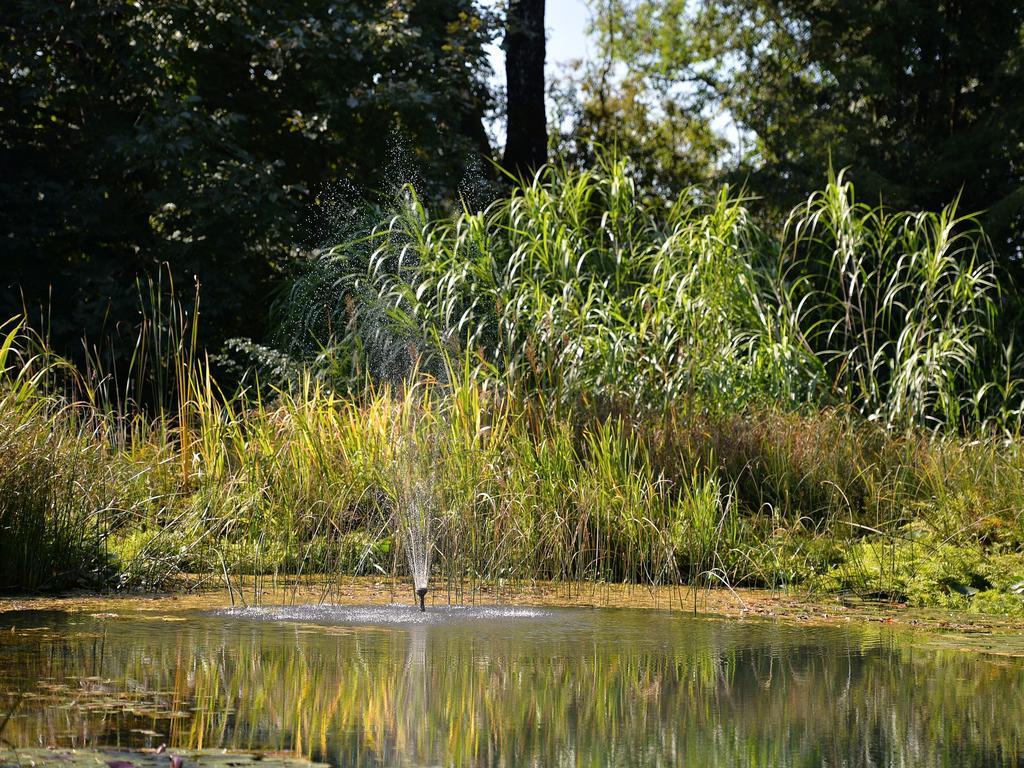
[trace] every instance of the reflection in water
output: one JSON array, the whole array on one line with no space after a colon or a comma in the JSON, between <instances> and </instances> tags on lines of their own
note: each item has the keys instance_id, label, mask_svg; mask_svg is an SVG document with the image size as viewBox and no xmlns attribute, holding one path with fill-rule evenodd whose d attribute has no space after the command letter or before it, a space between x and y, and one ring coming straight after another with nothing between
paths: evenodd
<instances>
[{"instance_id":1,"label":"reflection in water","mask_svg":"<svg viewBox=\"0 0 1024 768\"><path fill-rule=\"evenodd\" d=\"M333 625L371 626L376 625L425 625L495 619L543 618L549 614L546 610L534 608L492 606L434 606L427 612L422 612L414 605L402 605L367 606L304 605L234 608L221 611L217 615L268 620L282 620Z\"/></svg>"},{"instance_id":2,"label":"reflection in water","mask_svg":"<svg viewBox=\"0 0 1024 768\"><path fill-rule=\"evenodd\" d=\"M335 623L298 615L287 621L271 621L272 615L91 618L75 614L0 614L0 719L21 691L29 692L2 736L17 745L88 745L212 747L295 751L338 766L447 764L460 766L569 765L1024 765L1024 663L915 647L882 629L805 627L699 619L673 614L625 610L554 610L519 616L447 614L428 623L360 624L358 617Z\"/></svg>"}]
</instances>

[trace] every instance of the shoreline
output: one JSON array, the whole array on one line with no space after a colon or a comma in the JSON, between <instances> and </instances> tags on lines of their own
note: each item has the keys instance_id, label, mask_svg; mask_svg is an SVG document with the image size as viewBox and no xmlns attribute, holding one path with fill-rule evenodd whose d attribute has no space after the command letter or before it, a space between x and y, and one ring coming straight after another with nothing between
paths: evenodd
<instances>
[{"instance_id":1,"label":"shoreline","mask_svg":"<svg viewBox=\"0 0 1024 768\"><path fill-rule=\"evenodd\" d=\"M713 619L781 621L794 624L823 625L863 624L908 631L968 650L1024 657L1024 618L930 608L917 608L899 604L829 595L823 596L757 589L696 589L678 586L645 586L625 584L544 582L540 583L468 584L436 584L428 594L427 605L481 605L488 604L566 608L624 608L678 612ZM272 583L271 579L248 577L232 581L230 591L223 583L200 585L185 591L150 593L106 593L82 590L46 595L0 596L0 619L8 611L45 610L115 614L120 611L165 613L169 611L207 610L242 606L322 603L345 605L381 605L413 601L412 589L405 580L353 576L332 580L308 578L298 581Z\"/></svg>"}]
</instances>

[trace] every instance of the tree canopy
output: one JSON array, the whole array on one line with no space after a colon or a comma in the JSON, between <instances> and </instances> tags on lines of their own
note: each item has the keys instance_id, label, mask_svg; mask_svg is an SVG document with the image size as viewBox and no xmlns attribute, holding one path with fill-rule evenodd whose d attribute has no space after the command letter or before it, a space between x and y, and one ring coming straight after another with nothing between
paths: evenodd
<instances>
[{"instance_id":1,"label":"tree canopy","mask_svg":"<svg viewBox=\"0 0 1024 768\"><path fill-rule=\"evenodd\" d=\"M668 179L678 185L718 170L749 185L783 210L820 184L830 163L836 168L848 166L862 193L898 208L935 209L962 193L963 207L988 211L985 222L992 237L1005 242L1020 239L1024 192L1024 6L995 0L884 0L869 4L838 0L723 0L695 3L684 0L594 0L594 28L601 53L609 64L628 71L620 94L631 95L627 103L646 105L653 126L639 132L644 144L661 135L657 149L664 157L688 156L699 162L681 166ZM697 141L715 121L733 120L739 131L738 148ZM628 150L638 143L627 129L606 130L605 141L620 140ZM593 114L597 97L584 100Z\"/></svg>"},{"instance_id":2,"label":"tree canopy","mask_svg":"<svg viewBox=\"0 0 1024 768\"><path fill-rule=\"evenodd\" d=\"M0 10L0 229L3 235L4 277L0 282L0 315L53 306L51 333L56 343L72 344L84 334L96 339L108 324L130 318L137 302L135 278L166 263L180 282L202 281L205 330L213 341L233 334L258 335L272 288L287 270L305 236L300 225L326 184L342 182L358 190L380 189L397 141L406 161L418 167L425 195L452 197L469 162L489 149L481 120L490 104L484 49L494 22L469 0L337 1L302 0L150 3L103 0L13 0Z\"/></svg>"},{"instance_id":3,"label":"tree canopy","mask_svg":"<svg viewBox=\"0 0 1024 768\"><path fill-rule=\"evenodd\" d=\"M49 317L51 338L65 351L84 336L94 339L136 316L136 279L167 267L179 286L202 283L205 339L215 347L228 336L264 336L268 301L305 258L317 205L338 195L356 197L410 180L430 202L458 200L465 177L486 174L498 148L490 146L484 122L507 113L506 165L532 171L544 158L542 1L489 4L474 0L238 0L149 3L106 0L12 0L0 8L0 239L5 273L0 282L0 320L26 308ZM936 210L960 195L960 211L980 211L1004 267L1019 272L1024 234L1024 6L995 0L882 0L869 4L832 0L590 0L597 55L566 82L547 84L555 161L592 168L600 144L625 158L642 189L666 199L691 183L736 182L760 197L756 214L779 217L825 181L829 168L847 168L863 199L881 200L893 209ZM485 45L499 37L502 21L510 76L507 100L491 78Z\"/></svg>"}]
</instances>

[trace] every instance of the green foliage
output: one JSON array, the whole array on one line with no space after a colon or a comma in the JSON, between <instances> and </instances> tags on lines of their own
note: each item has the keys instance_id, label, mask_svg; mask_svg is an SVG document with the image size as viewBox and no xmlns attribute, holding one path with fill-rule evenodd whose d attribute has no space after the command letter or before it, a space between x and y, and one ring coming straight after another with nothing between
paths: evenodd
<instances>
[{"instance_id":1,"label":"green foliage","mask_svg":"<svg viewBox=\"0 0 1024 768\"><path fill-rule=\"evenodd\" d=\"M974 548L955 545L922 537L911 538L896 537L875 537L859 541L848 548L844 561L813 581L816 587L829 592L850 591L919 606L932 605L955 609L1024 616L1024 598L1011 589L1024 567L1019 555L994 555Z\"/></svg>"},{"instance_id":2,"label":"green foliage","mask_svg":"<svg viewBox=\"0 0 1024 768\"><path fill-rule=\"evenodd\" d=\"M685 98L672 82L659 81L663 88L654 88L640 75L627 73L621 81L609 78L609 66L581 64L552 84L549 95L556 117L554 124L558 130L551 138L556 156L579 168L591 168L598 164L604 148L611 148L629 161L630 172L642 189L651 194L672 197L691 184L706 183L719 176L729 148L728 138L716 130L706 113L705 100Z\"/></svg>"},{"instance_id":3,"label":"green foliage","mask_svg":"<svg viewBox=\"0 0 1024 768\"><path fill-rule=\"evenodd\" d=\"M0 523L4 528L4 587L29 589L103 583L154 589L202 574L292 576L349 573L405 574L397 503L402 501L402 468L423 480L430 499L435 579L473 584L480 580L548 579L807 587L981 610L1019 612L1024 602L1013 590L1024 577L1024 456L1019 443L901 435L840 412L798 413L749 408L742 414L700 415L685 407L604 417L580 408L561 414L541 393L530 398L497 394L487 383L449 371L449 381L340 397L308 378L291 392L221 395L201 362L190 359L175 380L185 381L189 405L149 421L143 414L48 394L31 338L16 330L3 381Z\"/></svg>"},{"instance_id":4,"label":"green foliage","mask_svg":"<svg viewBox=\"0 0 1024 768\"><path fill-rule=\"evenodd\" d=\"M31 590L71 586L93 586L105 583L115 574L104 546L108 524L123 515L123 498L118 489L126 473L123 465L109 462L93 422L39 394L48 366L29 354L25 336L19 325L0 324L0 517L0 589Z\"/></svg>"},{"instance_id":5,"label":"green foliage","mask_svg":"<svg viewBox=\"0 0 1024 768\"><path fill-rule=\"evenodd\" d=\"M9 324L0 345L3 497L0 509L12 562L75 564L25 581L21 565L2 586L55 586L96 578L152 588L200 573L274 575L405 572L404 504L427 493L436 577L471 586L479 580L546 579L806 587L1016 612L1024 538L1024 470L1015 402L1000 402L982 351L990 341L997 294L974 221L954 214L895 214L860 204L840 176L796 209L777 236L753 224L742 198L692 189L667 206L645 202L621 162L588 173L553 168L483 211L435 220L410 187L385 222L325 253L293 295L289 324L290 356L276 351L280 383L221 391L205 358L194 353L194 309L144 293L145 334L136 345L141 370L111 393L103 367L74 368L18 324ZM147 412L137 406L148 387L162 408Z\"/></svg>"},{"instance_id":6,"label":"green foliage","mask_svg":"<svg viewBox=\"0 0 1024 768\"><path fill-rule=\"evenodd\" d=\"M394 384L414 366L444 380L446 357L459 358L490 386L525 392L544 391L556 406L636 410L689 406L712 413L731 412L757 402L793 407L844 404L890 427L975 428L994 418L998 427L1014 427L1016 407L988 395L1001 371L981 365L994 349L997 285L976 220L958 215L953 205L936 214L893 213L856 202L852 185L839 175L795 210L778 236L759 228L739 197L724 188L715 196L693 187L667 205L645 200L621 161L590 172L548 167L532 182L482 211L434 221L410 188L392 214L367 234L330 249L293 290L287 327L293 350L317 349L321 371L343 390L359 392L366 376Z\"/></svg>"},{"instance_id":7,"label":"green foliage","mask_svg":"<svg viewBox=\"0 0 1024 768\"><path fill-rule=\"evenodd\" d=\"M997 293L996 277L983 249L985 238L973 217L957 217L955 202L938 213L895 213L856 202L853 185L840 175L791 213L783 235L782 278L806 343L817 352L832 386L870 419L879 419L891 426L957 424L978 414L965 412L984 381L977 381L976 362L992 340Z\"/></svg>"},{"instance_id":8,"label":"green foliage","mask_svg":"<svg viewBox=\"0 0 1024 768\"><path fill-rule=\"evenodd\" d=\"M962 192L967 211L987 209L986 228L997 243L1006 268L1015 269L1013 243L1020 243L1022 214L1021 96L1024 73L1021 51L1024 13L1018 4L989 0L971 3L894 0L872 3L741 0L698 4L681 0L604 0L592 3L595 35L603 68L585 78L591 89L583 96L583 114L606 114L603 131L632 149L635 143L615 112L604 107L603 94L615 91L614 72L627 69L625 94L634 102L667 105L650 113L656 118L639 143L659 145L653 156L680 148L684 137L724 128L739 157L734 160L711 142L711 169L718 163L765 196L764 207L780 215L817 187L821 169L831 160L838 167L849 166L865 200L884 199L898 208L932 211ZM693 180L684 173L671 180L675 187ZM594 133L583 119L583 133Z\"/></svg>"},{"instance_id":9,"label":"green foliage","mask_svg":"<svg viewBox=\"0 0 1024 768\"><path fill-rule=\"evenodd\" d=\"M668 207L645 205L621 163L598 170L578 173L548 168L532 183L479 213L466 213L451 220L432 221L417 197L409 192L393 215L364 238L338 245L299 282L288 305L293 314L287 327L296 346L326 351L328 370L348 378L348 388L361 388L363 374L392 382L415 364L443 378L443 357L464 355L477 374L496 383L551 393L555 401L569 405L585 395L607 405L618 402L645 407L686 400L745 402L766 389L788 386L765 361L771 356L785 363L788 350L772 349L773 339L785 336L773 314L762 309L757 260L761 236L740 202L725 191L705 203L695 189ZM303 299L328 280L339 290L313 305Z\"/></svg>"},{"instance_id":10,"label":"green foliage","mask_svg":"<svg viewBox=\"0 0 1024 768\"><path fill-rule=\"evenodd\" d=\"M51 338L64 350L77 351L83 332L95 344L107 333L121 337L120 361L128 360L135 337L135 280L167 264L181 287L200 280L205 296L204 333L213 348L226 336L263 336L266 301L297 255L296 232L312 207L314 223L329 232L338 183L364 191L389 186L384 173L396 153L422 172L422 184L434 199L452 196L468 163L488 149L480 120L489 100L483 46L490 37L492 21L468 0L418 0L384 4L362 0L322 3L305 0L156 3L86 1L14 0L0 9L0 198L5 276L0 285L0 315L11 316L27 301L31 315L45 317Z\"/></svg>"}]
</instances>

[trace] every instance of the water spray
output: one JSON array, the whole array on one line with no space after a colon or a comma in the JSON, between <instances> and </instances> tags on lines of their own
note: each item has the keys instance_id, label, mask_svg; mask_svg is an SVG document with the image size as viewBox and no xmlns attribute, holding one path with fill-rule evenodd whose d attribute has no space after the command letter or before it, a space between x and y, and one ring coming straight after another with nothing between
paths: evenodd
<instances>
[{"instance_id":1,"label":"water spray","mask_svg":"<svg viewBox=\"0 0 1024 768\"><path fill-rule=\"evenodd\" d=\"M415 597L414 602L418 599L420 612L426 612L425 597L428 591L431 559L433 547L432 520L438 499L434 485L434 468L436 461L427 462L433 457L431 453L422 453L415 441L416 433L407 436L398 436L396 440L394 500L394 512L397 535L404 539L404 547Z\"/></svg>"},{"instance_id":2,"label":"water spray","mask_svg":"<svg viewBox=\"0 0 1024 768\"><path fill-rule=\"evenodd\" d=\"M433 490L429 482L423 479L407 477L400 496L398 510L399 524L404 530L406 541L405 549L416 597L418 598L420 611L425 612L425 598L428 588L432 543L430 514L433 502Z\"/></svg>"}]
</instances>

